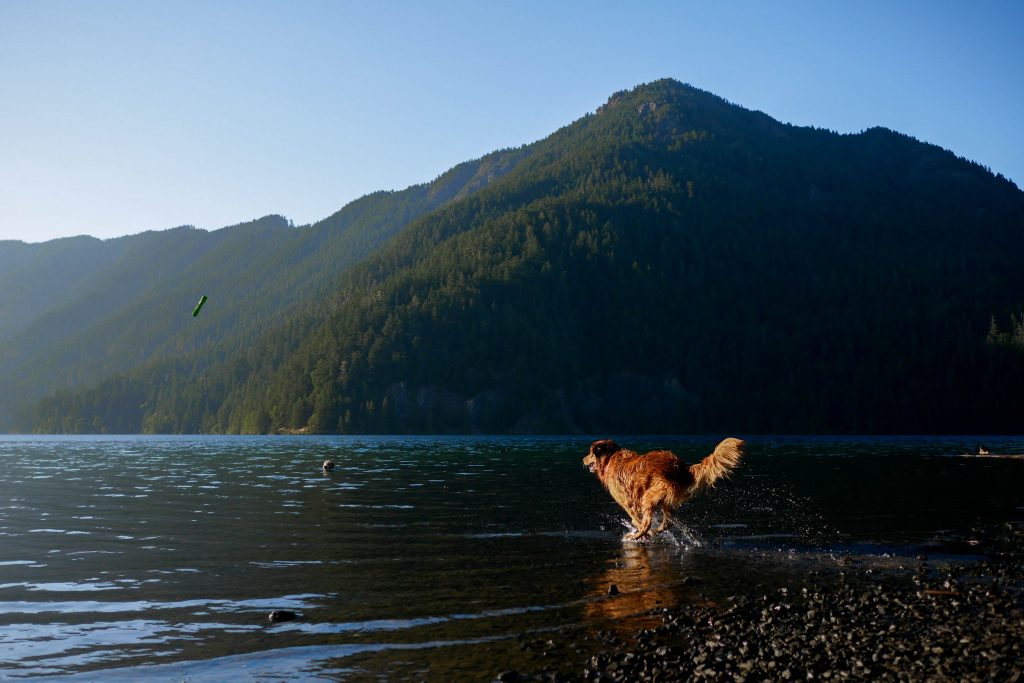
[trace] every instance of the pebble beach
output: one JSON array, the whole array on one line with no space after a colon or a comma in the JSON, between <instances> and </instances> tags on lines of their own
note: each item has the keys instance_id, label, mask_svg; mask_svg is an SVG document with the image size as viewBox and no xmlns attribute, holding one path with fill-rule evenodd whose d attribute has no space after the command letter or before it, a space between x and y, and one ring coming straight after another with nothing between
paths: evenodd
<instances>
[{"instance_id":1,"label":"pebble beach","mask_svg":"<svg viewBox=\"0 0 1024 683\"><path fill-rule=\"evenodd\" d=\"M834 569L811 572L801 580L763 592L735 595L707 604L664 606L650 613L661 623L626 635L609 631L582 636L587 644L547 641L553 654L562 653L560 666L537 672L501 671L496 680L671 681L970 681L1020 681L1024 672L1024 526L1009 524L996 529L979 530L971 544L978 548L978 559L968 561L919 555L885 567L851 560L837 562ZM585 661L573 662L573 654L590 652Z\"/></svg>"}]
</instances>

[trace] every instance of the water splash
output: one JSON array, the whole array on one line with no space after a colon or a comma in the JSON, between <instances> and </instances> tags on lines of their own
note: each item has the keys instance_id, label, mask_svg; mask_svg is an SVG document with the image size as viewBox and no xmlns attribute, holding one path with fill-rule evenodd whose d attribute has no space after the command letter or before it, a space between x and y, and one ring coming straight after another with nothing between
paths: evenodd
<instances>
[{"instance_id":1,"label":"water splash","mask_svg":"<svg viewBox=\"0 0 1024 683\"><path fill-rule=\"evenodd\" d=\"M677 532L680 538L672 537L680 547L695 548L705 547L705 543L698 533L682 523L675 521L672 526Z\"/></svg>"},{"instance_id":2,"label":"water splash","mask_svg":"<svg viewBox=\"0 0 1024 683\"><path fill-rule=\"evenodd\" d=\"M673 518L667 529L642 539L636 539L631 536L636 532L636 528L629 519L619 518L618 521L626 531L620 538L624 544L639 544L644 545L667 544L680 548L700 548L705 546L705 542L699 533L694 529ZM651 529L657 529L660 524L660 519L656 518Z\"/></svg>"}]
</instances>

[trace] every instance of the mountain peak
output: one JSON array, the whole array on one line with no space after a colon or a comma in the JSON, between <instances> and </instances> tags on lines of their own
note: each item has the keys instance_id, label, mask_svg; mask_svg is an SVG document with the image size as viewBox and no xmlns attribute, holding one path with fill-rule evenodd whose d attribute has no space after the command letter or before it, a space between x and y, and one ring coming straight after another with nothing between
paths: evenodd
<instances>
[{"instance_id":1,"label":"mountain peak","mask_svg":"<svg viewBox=\"0 0 1024 683\"><path fill-rule=\"evenodd\" d=\"M613 110L621 106L629 106L636 107L645 106L650 109L669 104L683 97L697 95L718 99L716 96L671 78L665 78L639 85L631 89L618 91L610 96L606 102L598 108L596 113Z\"/></svg>"},{"instance_id":2,"label":"mountain peak","mask_svg":"<svg viewBox=\"0 0 1024 683\"><path fill-rule=\"evenodd\" d=\"M683 144L679 139L697 134L731 140L750 139L750 134L786 139L792 127L782 123L759 111L750 110L702 89L670 78L664 78L613 94L606 103L596 110L596 115L617 125L634 126L637 120L646 132L658 138Z\"/></svg>"}]
</instances>

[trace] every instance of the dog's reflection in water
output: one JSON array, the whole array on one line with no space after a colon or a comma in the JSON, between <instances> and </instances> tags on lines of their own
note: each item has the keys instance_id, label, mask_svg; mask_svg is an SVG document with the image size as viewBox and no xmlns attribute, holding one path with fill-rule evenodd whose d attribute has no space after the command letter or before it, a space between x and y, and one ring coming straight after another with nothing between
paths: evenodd
<instances>
[{"instance_id":1,"label":"dog's reflection in water","mask_svg":"<svg viewBox=\"0 0 1024 683\"><path fill-rule=\"evenodd\" d=\"M602 574L589 579L591 600L586 603L585 616L592 623L606 621L619 622L625 630L661 625L661 617L650 612L658 608L702 602L699 593L699 578L688 575L681 553L687 552L668 542L652 544L623 543L621 555L610 562L608 569ZM611 624L617 631L619 625Z\"/></svg>"}]
</instances>

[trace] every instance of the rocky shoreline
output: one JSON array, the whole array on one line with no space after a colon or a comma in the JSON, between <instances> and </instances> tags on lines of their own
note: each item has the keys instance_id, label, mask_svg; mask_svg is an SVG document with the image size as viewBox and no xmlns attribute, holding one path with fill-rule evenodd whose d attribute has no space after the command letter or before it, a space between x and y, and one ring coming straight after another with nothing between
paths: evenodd
<instances>
[{"instance_id":1,"label":"rocky shoreline","mask_svg":"<svg viewBox=\"0 0 1024 683\"><path fill-rule=\"evenodd\" d=\"M735 595L715 604L666 607L655 611L662 623L626 638L607 631L596 636L600 647L580 666L525 675L510 671L502 673L497 680L690 681L1000 681L1024 683L1024 526L1010 525L978 534L976 545L985 558L971 563L936 562L921 554L896 567L879 568L840 563L830 576L808 576L798 583L762 594ZM582 651L572 644L562 651Z\"/></svg>"}]
</instances>

